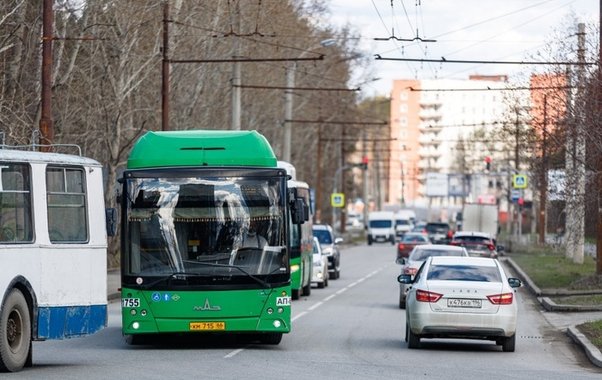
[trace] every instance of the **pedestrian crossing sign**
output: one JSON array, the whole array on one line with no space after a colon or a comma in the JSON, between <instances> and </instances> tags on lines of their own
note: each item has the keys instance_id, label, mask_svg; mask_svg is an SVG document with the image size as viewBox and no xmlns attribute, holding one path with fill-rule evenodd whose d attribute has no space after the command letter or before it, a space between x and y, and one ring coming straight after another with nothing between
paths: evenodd
<instances>
[{"instance_id":1,"label":"pedestrian crossing sign","mask_svg":"<svg viewBox=\"0 0 602 380\"><path fill-rule=\"evenodd\" d=\"M524 174L514 174L512 181L514 190L515 189L523 189L527 188L527 176Z\"/></svg>"},{"instance_id":2,"label":"pedestrian crossing sign","mask_svg":"<svg viewBox=\"0 0 602 380\"><path fill-rule=\"evenodd\" d=\"M331 206L333 207L337 207L339 208L344 207L345 203L345 197L344 193L332 193L331 196Z\"/></svg>"}]
</instances>

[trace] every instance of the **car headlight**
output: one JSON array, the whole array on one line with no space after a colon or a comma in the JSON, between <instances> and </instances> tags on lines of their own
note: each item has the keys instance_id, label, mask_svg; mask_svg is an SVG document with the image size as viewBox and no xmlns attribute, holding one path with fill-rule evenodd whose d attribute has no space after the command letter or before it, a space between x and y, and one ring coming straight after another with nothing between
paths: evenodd
<instances>
[{"instance_id":1,"label":"car headlight","mask_svg":"<svg viewBox=\"0 0 602 380\"><path fill-rule=\"evenodd\" d=\"M327 248L323 249L323 254L328 255L329 255L329 256L333 254L333 248Z\"/></svg>"}]
</instances>

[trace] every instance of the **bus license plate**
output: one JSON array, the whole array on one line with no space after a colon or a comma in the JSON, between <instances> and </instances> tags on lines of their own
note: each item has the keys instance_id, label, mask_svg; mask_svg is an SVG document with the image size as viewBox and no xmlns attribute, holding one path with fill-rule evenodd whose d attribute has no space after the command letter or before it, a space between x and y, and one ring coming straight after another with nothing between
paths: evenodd
<instances>
[{"instance_id":1,"label":"bus license plate","mask_svg":"<svg viewBox=\"0 0 602 380\"><path fill-rule=\"evenodd\" d=\"M190 322L189 326L189 330L192 331L220 331L225 330L225 322L219 321L214 321L212 322Z\"/></svg>"},{"instance_id":2,"label":"bus license plate","mask_svg":"<svg viewBox=\"0 0 602 380\"><path fill-rule=\"evenodd\" d=\"M447 302L447 307L464 308L481 308L482 306L482 300L478 299L448 299Z\"/></svg>"}]
</instances>

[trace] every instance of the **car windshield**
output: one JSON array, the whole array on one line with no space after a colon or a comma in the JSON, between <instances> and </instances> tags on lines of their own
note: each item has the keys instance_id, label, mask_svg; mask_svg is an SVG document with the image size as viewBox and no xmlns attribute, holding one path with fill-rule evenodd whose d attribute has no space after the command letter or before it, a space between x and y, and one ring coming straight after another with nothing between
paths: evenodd
<instances>
[{"instance_id":1,"label":"car windshield","mask_svg":"<svg viewBox=\"0 0 602 380\"><path fill-rule=\"evenodd\" d=\"M462 249L457 249L451 250L439 249L422 249L418 247L410 254L409 259L411 261L423 261L432 256L465 256Z\"/></svg>"},{"instance_id":2,"label":"car windshield","mask_svg":"<svg viewBox=\"0 0 602 380\"><path fill-rule=\"evenodd\" d=\"M313 232L313 236L319 239L320 244L333 244L332 237L329 231L327 230L314 229Z\"/></svg>"},{"instance_id":3,"label":"car windshield","mask_svg":"<svg viewBox=\"0 0 602 380\"><path fill-rule=\"evenodd\" d=\"M501 282L501 277L497 267L491 266L463 265L431 265L427 277L428 280L438 280L461 281L495 282Z\"/></svg>"},{"instance_id":4,"label":"car windshield","mask_svg":"<svg viewBox=\"0 0 602 380\"><path fill-rule=\"evenodd\" d=\"M407 220L396 220L396 226L403 226L401 225L405 226L410 225L410 222Z\"/></svg>"},{"instance_id":5,"label":"car windshield","mask_svg":"<svg viewBox=\"0 0 602 380\"><path fill-rule=\"evenodd\" d=\"M369 221L369 226L372 228L390 228L392 225L392 221L390 220L373 220Z\"/></svg>"},{"instance_id":6,"label":"car windshield","mask_svg":"<svg viewBox=\"0 0 602 380\"><path fill-rule=\"evenodd\" d=\"M406 234L402 239L402 242L428 242L428 240L426 236L422 235L417 235L419 234L414 235L410 235Z\"/></svg>"}]
</instances>

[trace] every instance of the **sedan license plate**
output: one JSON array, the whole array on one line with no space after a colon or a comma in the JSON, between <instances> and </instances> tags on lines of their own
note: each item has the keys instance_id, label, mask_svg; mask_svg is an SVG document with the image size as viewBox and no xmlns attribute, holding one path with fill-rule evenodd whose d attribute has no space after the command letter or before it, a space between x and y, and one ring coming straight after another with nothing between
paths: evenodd
<instances>
[{"instance_id":1,"label":"sedan license plate","mask_svg":"<svg viewBox=\"0 0 602 380\"><path fill-rule=\"evenodd\" d=\"M213 321L211 322L190 322L189 326L189 330L192 331L221 331L225 330L225 322L221 321Z\"/></svg>"},{"instance_id":2,"label":"sedan license plate","mask_svg":"<svg viewBox=\"0 0 602 380\"><path fill-rule=\"evenodd\" d=\"M482 306L482 300L478 299L448 299L447 302L447 306L451 308L481 308Z\"/></svg>"}]
</instances>

